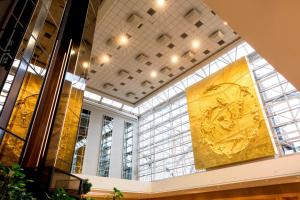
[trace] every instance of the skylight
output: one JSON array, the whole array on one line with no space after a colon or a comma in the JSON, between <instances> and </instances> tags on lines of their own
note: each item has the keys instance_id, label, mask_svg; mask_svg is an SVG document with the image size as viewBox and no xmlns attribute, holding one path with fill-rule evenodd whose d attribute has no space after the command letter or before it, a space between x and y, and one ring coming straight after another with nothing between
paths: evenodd
<instances>
[{"instance_id":1,"label":"skylight","mask_svg":"<svg viewBox=\"0 0 300 200\"><path fill-rule=\"evenodd\" d=\"M119 102L113 100L103 97L102 101L101 102L108 105L118 108L121 108L123 104Z\"/></svg>"},{"instance_id":2,"label":"skylight","mask_svg":"<svg viewBox=\"0 0 300 200\"><path fill-rule=\"evenodd\" d=\"M101 98L102 97L98 95L88 91L85 91L84 93L84 97L87 99L94 100L92 101L100 102Z\"/></svg>"}]
</instances>

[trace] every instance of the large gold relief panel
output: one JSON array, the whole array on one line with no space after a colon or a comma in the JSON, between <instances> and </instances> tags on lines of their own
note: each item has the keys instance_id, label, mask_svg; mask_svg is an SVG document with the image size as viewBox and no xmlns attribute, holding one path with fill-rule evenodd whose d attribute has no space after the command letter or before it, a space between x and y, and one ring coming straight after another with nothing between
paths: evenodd
<instances>
[{"instance_id":1,"label":"large gold relief panel","mask_svg":"<svg viewBox=\"0 0 300 200\"><path fill-rule=\"evenodd\" d=\"M66 171L70 169L71 167L74 151L76 141L77 137L79 121L80 117L81 110L83 98L83 91L72 87L71 92L69 99L68 106L66 111L66 115L62 132L59 149L58 150L58 154L57 158L56 167Z\"/></svg>"},{"instance_id":2,"label":"large gold relief panel","mask_svg":"<svg viewBox=\"0 0 300 200\"><path fill-rule=\"evenodd\" d=\"M8 130L13 133L24 139L26 138L29 127L39 94L42 83L43 80L38 76L34 74L28 73L26 73L25 77L16 102L11 116L10 119L7 129Z\"/></svg>"},{"instance_id":3,"label":"large gold relief panel","mask_svg":"<svg viewBox=\"0 0 300 200\"><path fill-rule=\"evenodd\" d=\"M71 167L74 151L74 149L77 137L78 127L83 99L83 95L84 91L73 87L71 82L65 81L62 91L57 110L54 123L47 155L46 162L46 166L54 166L59 169L66 171L69 171Z\"/></svg>"},{"instance_id":4,"label":"large gold relief panel","mask_svg":"<svg viewBox=\"0 0 300 200\"><path fill-rule=\"evenodd\" d=\"M21 154L24 143L28 132L29 126L31 122L34 111L38 97L42 83L42 79L38 76L30 73L26 73L22 86L19 92L18 97L16 102L7 127L6 126L7 130L11 132L17 136L14 136L8 133L5 134L1 143L0 148L0 162L6 165L10 165L18 162Z\"/></svg>"},{"instance_id":5,"label":"large gold relief panel","mask_svg":"<svg viewBox=\"0 0 300 200\"><path fill-rule=\"evenodd\" d=\"M258 99L246 59L242 58L211 76L188 88L186 92L187 96L188 107L195 163L197 169L209 168L271 156L275 154L274 149L260 103Z\"/></svg>"}]
</instances>

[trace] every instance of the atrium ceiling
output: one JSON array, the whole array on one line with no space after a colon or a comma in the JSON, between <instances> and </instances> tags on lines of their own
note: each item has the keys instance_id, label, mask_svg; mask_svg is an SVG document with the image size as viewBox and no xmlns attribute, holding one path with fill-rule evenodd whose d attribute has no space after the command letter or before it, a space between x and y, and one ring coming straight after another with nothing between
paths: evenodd
<instances>
[{"instance_id":1,"label":"atrium ceiling","mask_svg":"<svg viewBox=\"0 0 300 200\"><path fill-rule=\"evenodd\" d=\"M181 79L188 75L188 71L194 70L201 67L202 63L232 44L239 40L239 35L233 30L213 11L200 0L105 0L99 10L92 52L92 59L89 71L89 79L87 83L87 89L98 94L121 102L131 106L140 104L171 84L176 79Z\"/></svg>"}]
</instances>

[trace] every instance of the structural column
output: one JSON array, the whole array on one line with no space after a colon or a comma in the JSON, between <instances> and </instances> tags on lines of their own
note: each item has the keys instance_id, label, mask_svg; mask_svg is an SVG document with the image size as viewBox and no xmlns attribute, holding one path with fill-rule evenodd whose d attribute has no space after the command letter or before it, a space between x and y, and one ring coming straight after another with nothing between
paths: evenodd
<instances>
[{"instance_id":1,"label":"structural column","mask_svg":"<svg viewBox=\"0 0 300 200\"><path fill-rule=\"evenodd\" d=\"M124 119L117 117L115 117L113 123L113 127L112 142L110 160L109 173L109 177L117 178L121 178L122 174L123 151L124 141Z\"/></svg>"},{"instance_id":2,"label":"structural column","mask_svg":"<svg viewBox=\"0 0 300 200\"><path fill-rule=\"evenodd\" d=\"M56 155L58 152L58 145L55 150L50 146L49 148L51 135L56 125L65 123L65 117L59 118L63 122L54 122L55 117L58 117L57 113L62 112L58 109L67 108L62 106L64 100L65 105L67 105L71 98L79 98L73 95L72 80L67 80L68 73L75 77L76 71L77 59L85 21L89 1L83 1L69 0L67 4L58 36L56 46L54 50L49 68L42 89L41 93L28 137L28 141L24 149L23 157L21 159L21 163L23 167L27 167L34 168L44 166L48 152ZM72 49L76 54L71 56ZM50 165L55 166L56 162L54 161ZM79 96L82 102L82 96ZM46 151L50 148L52 151Z\"/></svg>"}]
</instances>

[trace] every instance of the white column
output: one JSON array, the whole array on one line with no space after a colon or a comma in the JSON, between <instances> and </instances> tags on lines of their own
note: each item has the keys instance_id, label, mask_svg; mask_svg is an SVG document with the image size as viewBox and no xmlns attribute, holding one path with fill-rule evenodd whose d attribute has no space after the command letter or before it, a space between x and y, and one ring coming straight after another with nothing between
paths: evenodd
<instances>
[{"instance_id":1,"label":"white column","mask_svg":"<svg viewBox=\"0 0 300 200\"><path fill-rule=\"evenodd\" d=\"M122 159L123 147L124 127L124 119L116 116L114 118L113 124L112 143L110 160L109 177L117 178L121 178L122 172Z\"/></svg>"},{"instance_id":2,"label":"white column","mask_svg":"<svg viewBox=\"0 0 300 200\"><path fill-rule=\"evenodd\" d=\"M97 175L98 166L100 149L101 134L102 126L103 114L98 110L93 108L93 107L85 105L84 108L91 111L90 119L89 123L87 139L87 143L86 146L82 173L88 175Z\"/></svg>"}]
</instances>

